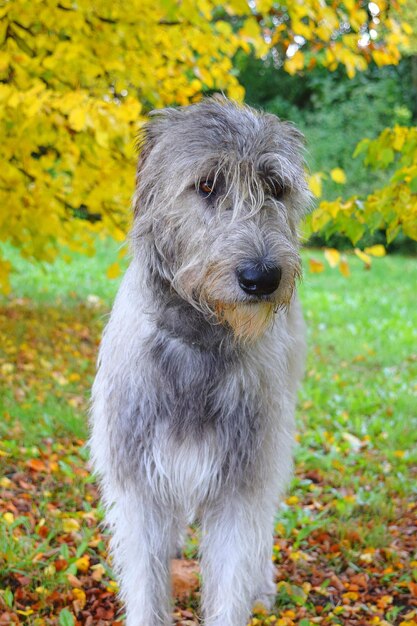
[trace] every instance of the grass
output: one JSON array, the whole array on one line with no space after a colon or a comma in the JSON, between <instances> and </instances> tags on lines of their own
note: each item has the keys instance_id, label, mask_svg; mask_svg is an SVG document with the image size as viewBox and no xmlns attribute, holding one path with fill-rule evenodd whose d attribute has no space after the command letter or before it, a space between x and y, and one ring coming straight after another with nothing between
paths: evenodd
<instances>
[{"instance_id":1,"label":"grass","mask_svg":"<svg viewBox=\"0 0 417 626\"><path fill-rule=\"evenodd\" d=\"M309 354L305 380L300 394L295 478L288 496L277 516L274 558L279 569L277 605L272 615L257 615L252 624L279 623L283 626L321 624L413 624L411 599L417 578L417 561L412 531L415 527L417 424L417 312L415 304L416 258L390 257L375 260L371 270L366 272L358 258L350 259L351 276L347 279L329 267L322 275L309 272L308 258L322 259L320 251L304 251L306 271L300 290L308 328ZM94 258L73 257L71 265L59 260L53 266L37 267L19 259L11 247L6 252L19 269L12 282L12 295L0 305L0 415L0 488L0 623L82 625L91 615L94 623L117 624L113 577L106 560L106 540L98 526L101 516L96 490L86 467L87 405L99 338L119 282L107 280L106 269L117 257L117 245L102 241ZM194 614L193 601L177 603L177 623L188 613ZM196 553L196 540L192 534L185 552L189 557ZM358 582L363 574L367 581L366 594ZM12 621L2 621L2 612Z\"/></svg>"}]
</instances>

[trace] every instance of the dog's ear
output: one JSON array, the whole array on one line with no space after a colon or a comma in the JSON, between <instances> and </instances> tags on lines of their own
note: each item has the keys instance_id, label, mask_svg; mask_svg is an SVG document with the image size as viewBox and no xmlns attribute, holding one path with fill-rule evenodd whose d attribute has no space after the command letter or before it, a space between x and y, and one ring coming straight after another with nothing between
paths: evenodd
<instances>
[{"instance_id":1,"label":"dog's ear","mask_svg":"<svg viewBox=\"0 0 417 626\"><path fill-rule=\"evenodd\" d=\"M301 150L305 149L306 142L305 137L301 131L290 121L280 121L280 127L288 138L293 141L297 148Z\"/></svg>"},{"instance_id":2,"label":"dog's ear","mask_svg":"<svg viewBox=\"0 0 417 626\"><path fill-rule=\"evenodd\" d=\"M305 138L302 132L290 121L284 121L274 114L270 113L263 113L262 116L270 128L275 130L277 134L282 136L293 144L298 149L302 151L305 146Z\"/></svg>"},{"instance_id":3,"label":"dog's ear","mask_svg":"<svg viewBox=\"0 0 417 626\"><path fill-rule=\"evenodd\" d=\"M149 114L150 119L142 126L136 140L136 149L138 153L138 160L136 174L136 195L134 203L134 216L136 217L139 211L140 198L141 194L141 176L150 155L167 126L171 123L172 118L178 114L178 110L171 108L152 110Z\"/></svg>"},{"instance_id":4,"label":"dog's ear","mask_svg":"<svg viewBox=\"0 0 417 626\"><path fill-rule=\"evenodd\" d=\"M137 171L137 175L139 175L145 164L147 159L167 125L171 122L173 118L177 116L179 112L178 109L168 108L152 110L149 114L149 119L142 127L139 132L136 142L136 148L139 153Z\"/></svg>"}]
</instances>

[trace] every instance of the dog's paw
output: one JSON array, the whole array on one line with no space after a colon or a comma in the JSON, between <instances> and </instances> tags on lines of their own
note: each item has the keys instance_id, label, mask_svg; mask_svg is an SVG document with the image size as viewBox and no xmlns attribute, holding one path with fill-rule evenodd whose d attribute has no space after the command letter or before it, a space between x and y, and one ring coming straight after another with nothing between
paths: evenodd
<instances>
[{"instance_id":1,"label":"dog's paw","mask_svg":"<svg viewBox=\"0 0 417 626\"><path fill-rule=\"evenodd\" d=\"M258 597L254 603L252 608L252 612L261 614L268 613L271 611L275 601L275 593L273 594L264 594Z\"/></svg>"},{"instance_id":2,"label":"dog's paw","mask_svg":"<svg viewBox=\"0 0 417 626\"><path fill-rule=\"evenodd\" d=\"M275 582L272 580L264 584L261 590L257 593L255 602L253 604L253 613L259 613L270 612L274 604L276 596L276 587Z\"/></svg>"}]
</instances>

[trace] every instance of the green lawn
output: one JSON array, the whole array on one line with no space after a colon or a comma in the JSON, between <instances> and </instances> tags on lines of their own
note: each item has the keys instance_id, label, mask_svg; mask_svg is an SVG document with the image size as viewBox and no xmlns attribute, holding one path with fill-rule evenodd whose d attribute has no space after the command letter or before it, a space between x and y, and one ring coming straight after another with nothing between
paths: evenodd
<instances>
[{"instance_id":1,"label":"green lawn","mask_svg":"<svg viewBox=\"0 0 417 626\"><path fill-rule=\"evenodd\" d=\"M308 259L322 260L321 252L306 250L304 254L306 270L301 292L309 336L309 358L299 404L296 473L290 492L277 517L274 558L278 568L278 602L272 614L257 614L251 623L310 626L314 624L415 625L417 610L416 496L417 404L417 259L397 257L376 259L368 272L357 258L350 258L351 277L347 278L329 268L322 274L309 273ZM117 248L114 243L100 242L96 258L74 257L71 265L60 261L48 268L28 264L7 249L19 269L12 281L12 294L0 303L0 508L0 624L19 623L38 625L117 624L115 585L105 559L106 539L98 525L101 515L96 490L88 471L85 444L88 400L98 342L118 283L107 279L105 268L116 260ZM198 594L177 603L175 617L178 624L194 624ZM185 552L188 557L196 556L195 533L191 532Z\"/></svg>"}]
</instances>

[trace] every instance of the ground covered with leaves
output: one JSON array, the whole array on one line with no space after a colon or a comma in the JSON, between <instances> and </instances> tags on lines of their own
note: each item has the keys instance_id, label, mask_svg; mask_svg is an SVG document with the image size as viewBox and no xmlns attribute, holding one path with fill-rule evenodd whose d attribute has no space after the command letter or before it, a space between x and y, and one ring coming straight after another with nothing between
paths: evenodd
<instances>
[{"instance_id":1,"label":"ground covered with leaves","mask_svg":"<svg viewBox=\"0 0 417 626\"><path fill-rule=\"evenodd\" d=\"M329 269L320 275L307 272L301 290L309 331L309 357L306 377L299 403L296 472L288 497L277 514L273 556L277 569L277 599L272 613L255 612L251 625L305 626L342 624L356 626L417 626L417 506L416 502L417 384L417 309L415 302L417 259L390 257L375 261L371 270L366 272L358 259L350 260L351 276L347 278ZM102 244L96 257L76 259L69 265L59 263L44 271L16 259L19 269L11 295L0 305L0 625L11 624L75 626L121 626L124 617L117 602L117 586L106 554L107 537L100 525L102 514L88 464L86 412L99 339L117 284L106 279L105 268L114 249ZM199 584L196 566L198 530L190 529L182 560L174 562L175 622L184 625L198 624ZM321 260L321 254L308 251L304 258Z\"/></svg>"}]
</instances>

